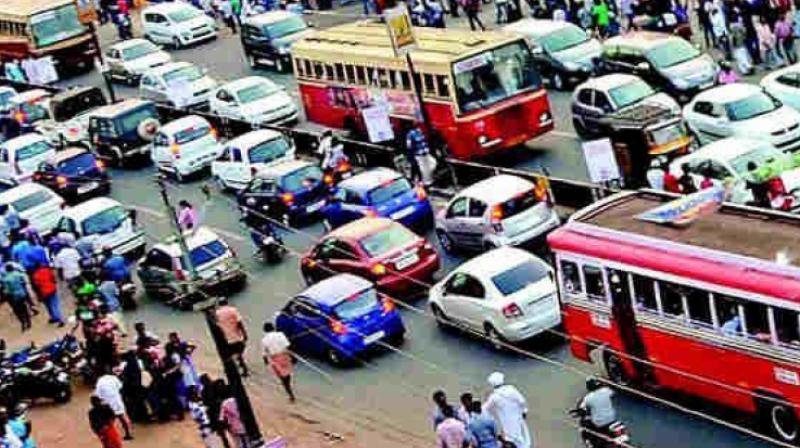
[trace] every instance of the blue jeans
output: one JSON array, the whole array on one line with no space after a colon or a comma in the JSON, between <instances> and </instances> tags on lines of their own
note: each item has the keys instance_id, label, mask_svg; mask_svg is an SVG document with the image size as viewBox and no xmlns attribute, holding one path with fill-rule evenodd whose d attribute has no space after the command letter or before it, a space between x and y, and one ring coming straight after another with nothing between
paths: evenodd
<instances>
[{"instance_id":1,"label":"blue jeans","mask_svg":"<svg viewBox=\"0 0 800 448\"><path fill-rule=\"evenodd\" d=\"M45 304L45 306L52 321L60 323L64 323L63 315L61 310L60 301L57 293L55 293L41 301Z\"/></svg>"}]
</instances>

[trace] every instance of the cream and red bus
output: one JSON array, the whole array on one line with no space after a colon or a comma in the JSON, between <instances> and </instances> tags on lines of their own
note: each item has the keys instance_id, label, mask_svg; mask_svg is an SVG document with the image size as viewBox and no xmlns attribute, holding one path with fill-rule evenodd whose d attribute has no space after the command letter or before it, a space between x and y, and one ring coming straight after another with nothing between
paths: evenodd
<instances>
[{"instance_id":1,"label":"cream and red bus","mask_svg":"<svg viewBox=\"0 0 800 448\"><path fill-rule=\"evenodd\" d=\"M554 124L547 96L526 41L521 36L495 32L481 33L446 29L414 28L417 46L410 54L431 128L427 131L445 143L450 154L459 158L472 158L517 147L529 140L552 129ZM385 24L361 21L325 29L296 42L291 48L294 71L308 120L325 126L347 129L365 135L365 125L362 115L363 109L378 105L385 105L396 135L402 131L402 124L421 120L406 57L395 56Z\"/></svg>"}]
</instances>

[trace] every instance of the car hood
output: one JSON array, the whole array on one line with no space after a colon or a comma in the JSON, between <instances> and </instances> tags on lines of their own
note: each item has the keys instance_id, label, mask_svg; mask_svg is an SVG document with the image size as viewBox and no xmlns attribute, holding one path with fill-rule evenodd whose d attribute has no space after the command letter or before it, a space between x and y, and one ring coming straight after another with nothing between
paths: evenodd
<instances>
[{"instance_id":1,"label":"car hood","mask_svg":"<svg viewBox=\"0 0 800 448\"><path fill-rule=\"evenodd\" d=\"M206 90L212 90L217 87L217 82L212 78L208 76L205 76L189 84L190 91L194 93Z\"/></svg>"},{"instance_id":2,"label":"car hood","mask_svg":"<svg viewBox=\"0 0 800 448\"><path fill-rule=\"evenodd\" d=\"M598 41L594 39L590 39L590 40L581 44L552 54L553 58L563 64L568 62L577 64L583 67L590 69L593 67L594 59L600 56L602 52L602 47Z\"/></svg>"},{"instance_id":3,"label":"car hood","mask_svg":"<svg viewBox=\"0 0 800 448\"><path fill-rule=\"evenodd\" d=\"M660 92L645 98L638 104L644 104L658 106L665 108L670 110L673 114L678 115L681 113L681 109L677 102L673 98L664 92Z\"/></svg>"},{"instance_id":4,"label":"car hood","mask_svg":"<svg viewBox=\"0 0 800 448\"><path fill-rule=\"evenodd\" d=\"M125 65L130 71L143 72L153 67L171 62L171 57L167 52L159 51L147 55L130 61L125 62Z\"/></svg>"},{"instance_id":5,"label":"car hood","mask_svg":"<svg viewBox=\"0 0 800 448\"><path fill-rule=\"evenodd\" d=\"M689 84L689 87L694 87L714 82L718 69L717 64L707 55L702 55L688 61L661 70L664 75L672 81L678 79Z\"/></svg>"},{"instance_id":6,"label":"car hood","mask_svg":"<svg viewBox=\"0 0 800 448\"><path fill-rule=\"evenodd\" d=\"M301 31L284 36L273 40L273 44L275 48L289 47L293 43L310 35L314 33L312 29L307 29L302 31Z\"/></svg>"},{"instance_id":7,"label":"car hood","mask_svg":"<svg viewBox=\"0 0 800 448\"><path fill-rule=\"evenodd\" d=\"M273 112L289 105L293 105L293 102L291 98L286 92L281 91L269 96L242 106L242 114L247 117L254 117Z\"/></svg>"},{"instance_id":8,"label":"car hood","mask_svg":"<svg viewBox=\"0 0 800 448\"><path fill-rule=\"evenodd\" d=\"M204 26L208 26L213 27L214 23L212 19L206 16L197 16L199 17L190 20L178 23L175 25L182 31L187 31L196 28Z\"/></svg>"},{"instance_id":9,"label":"car hood","mask_svg":"<svg viewBox=\"0 0 800 448\"><path fill-rule=\"evenodd\" d=\"M774 132L781 131L794 126L800 123L800 114L785 106L774 111L750 119L732 123L734 127L734 132L739 135L769 135Z\"/></svg>"}]
</instances>

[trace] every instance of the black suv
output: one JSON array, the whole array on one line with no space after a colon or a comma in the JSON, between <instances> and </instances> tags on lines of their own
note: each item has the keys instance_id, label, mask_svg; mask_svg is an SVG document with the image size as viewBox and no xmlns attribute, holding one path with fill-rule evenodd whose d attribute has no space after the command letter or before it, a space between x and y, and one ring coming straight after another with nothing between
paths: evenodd
<instances>
[{"instance_id":1,"label":"black suv","mask_svg":"<svg viewBox=\"0 0 800 448\"><path fill-rule=\"evenodd\" d=\"M90 115L88 133L92 147L97 155L101 158L112 162L118 166L123 166L133 159L144 160L149 160L150 144L160 127L158 112L153 102L136 99L127 100L94 110Z\"/></svg>"},{"instance_id":2,"label":"black suv","mask_svg":"<svg viewBox=\"0 0 800 448\"><path fill-rule=\"evenodd\" d=\"M291 62L290 47L292 43L310 34L310 27L296 14L285 11L273 11L249 17L242 20L241 37L244 52L251 67L256 68L263 65L271 65L279 72L285 72L290 71L292 66Z\"/></svg>"}]
</instances>

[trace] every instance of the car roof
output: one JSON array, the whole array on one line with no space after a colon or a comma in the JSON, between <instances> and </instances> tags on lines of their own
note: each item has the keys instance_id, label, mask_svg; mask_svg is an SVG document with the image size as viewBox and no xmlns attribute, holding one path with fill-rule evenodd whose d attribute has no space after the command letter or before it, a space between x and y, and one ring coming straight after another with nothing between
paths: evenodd
<instances>
[{"instance_id":1,"label":"car roof","mask_svg":"<svg viewBox=\"0 0 800 448\"><path fill-rule=\"evenodd\" d=\"M684 157L677 159L678 161L682 160L684 161L693 160L697 158L706 158L726 161L730 160L755 149L767 146L775 147L766 141L737 137L728 137L708 144L701 147ZM776 147L776 152L780 152Z\"/></svg>"},{"instance_id":2,"label":"car roof","mask_svg":"<svg viewBox=\"0 0 800 448\"><path fill-rule=\"evenodd\" d=\"M279 164L272 165L263 170L259 171L258 176L264 178L273 178L280 177L305 166L318 166L314 163L306 160L301 160L291 160L278 163Z\"/></svg>"},{"instance_id":3,"label":"car roof","mask_svg":"<svg viewBox=\"0 0 800 448\"><path fill-rule=\"evenodd\" d=\"M142 13L150 12L167 13L176 11L187 8L198 9L191 5L181 2L163 2L165 3L160 3L149 6L143 9Z\"/></svg>"},{"instance_id":4,"label":"car roof","mask_svg":"<svg viewBox=\"0 0 800 448\"><path fill-rule=\"evenodd\" d=\"M330 307L334 306L356 293L360 292L366 289L374 287L373 283L361 277L351 274L339 274L321 281L308 288L296 296L309 299L318 304Z\"/></svg>"},{"instance_id":5,"label":"car roof","mask_svg":"<svg viewBox=\"0 0 800 448\"><path fill-rule=\"evenodd\" d=\"M340 188L348 189L356 192L363 193L371 189L388 181L403 177L400 173L391 169L382 167L369 169L339 183Z\"/></svg>"},{"instance_id":6,"label":"car roof","mask_svg":"<svg viewBox=\"0 0 800 448\"><path fill-rule=\"evenodd\" d=\"M245 20L246 23L256 25L268 25L291 18L298 17L295 13L287 11L276 10L263 13L247 17Z\"/></svg>"},{"instance_id":7,"label":"car roof","mask_svg":"<svg viewBox=\"0 0 800 448\"><path fill-rule=\"evenodd\" d=\"M224 83L220 88L224 88L228 90L237 91L242 89L248 87L259 84L277 85L274 82L266 78L258 76L248 76Z\"/></svg>"},{"instance_id":8,"label":"car roof","mask_svg":"<svg viewBox=\"0 0 800 448\"><path fill-rule=\"evenodd\" d=\"M703 101L709 101L715 103L728 103L736 101L764 90L760 86L746 83L732 83L715 87L704 91L698 94L692 102Z\"/></svg>"},{"instance_id":9,"label":"car roof","mask_svg":"<svg viewBox=\"0 0 800 448\"><path fill-rule=\"evenodd\" d=\"M22 92L19 92L13 97L8 101L19 104L27 102L33 100L39 99L39 98L52 96L51 93L43 89L33 89Z\"/></svg>"},{"instance_id":10,"label":"car roof","mask_svg":"<svg viewBox=\"0 0 800 448\"><path fill-rule=\"evenodd\" d=\"M534 255L524 250L512 247L500 247L487 252L472 258L457 267L454 271L466 273L481 278L490 278L526 261L534 260L546 265L546 263Z\"/></svg>"},{"instance_id":11,"label":"car roof","mask_svg":"<svg viewBox=\"0 0 800 448\"><path fill-rule=\"evenodd\" d=\"M35 142L43 141L47 142L47 139L42 135L38 133L30 133L24 134L14 138L6 141L2 143L2 146L10 149L14 149L26 146Z\"/></svg>"},{"instance_id":12,"label":"car roof","mask_svg":"<svg viewBox=\"0 0 800 448\"><path fill-rule=\"evenodd\" d=\"M189 62L183 61L174 61L152 68L145 73L148 75L152 75L156 76L161 77L166 73L183 68L188 67L196 67L196 65Z\"/></svg>"},{"instance_id":13,"label":"car roof","mask_svg":"<svg viewBox=\"0 0 800 448\"><path fill-rule=\"evenodd\" d=\"M500 203L505 201L521 193L529 191L535 187L533 183L521 177L505 174L501 174L483 180L471 185L457 194L457 198L466 196L483 201L489 205Z\"/></svg>"},{"instance_id":14,"label":"car roof","mask_svg":"<svg viewBox=\"0 0 800 448\"><path fill-rule=\"evenodd\" d=\"M526 18L500 28L505 32L513 32L529 36L540 37L556 31L572 27L580 28L570 22L542 19Z\"/></svg>"},{"instance_id":15,"label":"car roof","mask_svg":"<svg viewBox=\"0 0 800 448\"><path fill-rule=\"evenodd\" d=\"M210 228L202 226L193 231L188 231L184 232L186 243L190 250L204 245L216 240L225 241ZM174 237L170 237L167 242L155 244L153 247L167 253L168 254L173 257L179 256L181 252L180 245Z\"/></svg>"},{"instance_id":16,"label":"car roof","mask_svg":"<svg viewBox=\"0 0 800 448\"><path fill-rule=\"evenodd\" d=\"M196 115L189 115L184 117L171 121L161 127L159 131L160 132L167 135L171 135L190 128L201 126L211 126L209 122L203 117Z\"/></svg>"},{"instance_id":17,"label":"car roof","mask_svg":"<svg viewBox=\"0 0 800 448\"><path fill-rule=\"evenodd\" d=\"M54 163L58 163L65 160L72 158L79 155L86 154L92 154L92 152L85 148L81 146L73 146L60 150L56 151L54 155L49 159L49 162Z\"/></svg>"},{"instance_id":18,"label":"car roof","mask_svg":"<svg viewBox=\"0 0 800 448\"><path fill-rule=\"evenodd\" d=\"M116 103L103 106L91 111L88 115L97 117L110 118L138 107L147 104L153 104L151 101L143 100L139 98L129 98Z\"/></svg>"},{"instance_id":19,"label":"car roof","mask_svg":"<svg viewBox=\"0 0 800 448\"><path fill-rule=\"evenodd\" d=\"M116 42L111 45L109 49L122 50L144 43L149 43L150 41L140 38L135 38Z\"/></svg>"},{"instance_id":20,"label":"car roof","mask_svg":"<svg viewBox=\"0 0 800 448\"><path fill-rule=\"evenodd\" d=\"M39 191L49 191L52 195L57 196L52 190L40 184L33 182L27 182L0 193L0 203L7 204L26 196Z\"/></svg>"},{"instance_id":21,"label":"car roof","mask_svg":"<svg viewBox=\"0 0 800 448\"><path fill-rule=\"evenodd\" d=\"M643 51L646 51L671 39L681 39L678 37L664 33L649 31L637 31L619 35L611 38L604 41L603 46L608 47L619 46L639 49Z\"/></svg>"},{"instance_id":22,"label":"car roof","mask_svg":"<svg viewBox=\"0 0 800 448\"><path fill-rule=\"evenodd\" d=\"M379 231L387 229L394 226L402 226L388 218L368 217L364 217L346 224L330 232L328 236L350 241L359 240L365 236L373 234Z\"/></svg>"},{"instance_id":23,"label":"car roof","mask_svg":"<svg viewBox=\"0 0 800 448\"><path fill-rule=\"evenodd\" d=\"M585 88L591 88L604 91L607 91L612 89L642 79L637 76L629 74L618 73L611 74L590 78L579 86L578 89Z\"/></svg>"},{"instance_id":24,"label":"car roof","mask_svg":"<svg viewBox=\"0 0 800 448\"><path fill-rule=\"evenodd\" d=\"M87 218L101 211L117 206L122 206L121 203L113 199L106 197L97 197L68 208L64 210L63 216L73 219L78 222L81 222Z\"/></svg>"},{"instance_id":25,"label":"car roof","mask_svg":"<svg viewBox=\"0 0 800 448\"><path fill-rule=\"evenodd\" d=\"M284 137L282 133L271 129L260 129L248 132L228 141L225 146L234 147L241 149L248 149L263 142L279 138Z\"/></svg>"},{"instance_id":26,"label":"car roof","mask_svg":"<svg viewBox=\"0 0 800 448\"><path fill-rule=\"evenodd\" d=\"M17 90L10 86L0 86L0 93L7 92L11 92L15 94L17 94Z\"/></svg>"}]
</instances>

